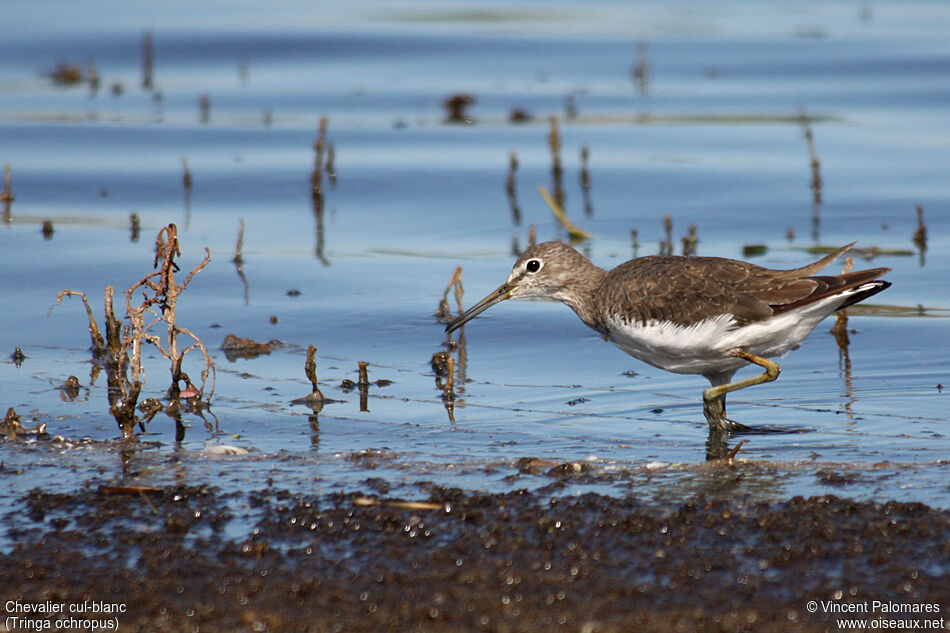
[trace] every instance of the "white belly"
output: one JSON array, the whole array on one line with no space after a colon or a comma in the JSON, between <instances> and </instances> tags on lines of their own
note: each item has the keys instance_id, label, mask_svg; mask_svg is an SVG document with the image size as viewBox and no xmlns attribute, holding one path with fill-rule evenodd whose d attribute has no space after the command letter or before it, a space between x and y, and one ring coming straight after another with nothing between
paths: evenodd
<instances>
[{"instance_id":1,"label":"white belly","mask_svg":"<svg viewBox=\"0 0 950 633\"><path fill-rule=\"evenodd\" d=\"M735 348L741 348L752 354L766 358L780 356L799 345L822 319L832 312L844 300L840 295L799 309L784 313L764 321L738 326L731 314L723 314L685 327L666 321L651 321L645 324L610 320L608 339L628 354L646 363L674 373L705 375L733 371L748 363L729 354Z\"/></svg>"}]
</instances>

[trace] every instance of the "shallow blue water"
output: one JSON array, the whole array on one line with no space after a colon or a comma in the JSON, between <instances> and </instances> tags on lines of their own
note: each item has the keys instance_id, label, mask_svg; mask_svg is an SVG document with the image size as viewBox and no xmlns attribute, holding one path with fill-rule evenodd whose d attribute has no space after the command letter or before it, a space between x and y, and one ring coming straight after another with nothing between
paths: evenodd
<instances>
[{"instance_id":1,"label":"shallow blue water","mask_svg":"<svg viewBox=\"0 0 950 633\"><path fill-rule=\"evenodd\" d=\"M825 322L783 364L779 381L733 395L729 412L744 422L803 432L749 436L740 454L749 473L747 492L779 496L825 492L949 505L947 403L948 267L950 116L947 112L950 12L943 3L792 3L773 10L740 1L711 6L682 3L585 4L557 3L371 3L331 9L286 3L231 3L225 15L212 3L158 2L146 7L100 1L88 3L82 21L63 20L54 2L22 3L3 9L7 35L0 43L0 164L11 164L14 201L0 236L0 404L69 441L0 444L10 496L29 489L115 479L162 483L182 478L250 488L269 478L277 485L347 488L373 476L387 477L405 495L421 480L482 489L543 486L546 476L519 473L514 461L523 457L592 464L604 478L576 489L636 489L659 500L708 488L700 394L705 380L653 370L602 341L563 306L538 302L498 305L467 327L465 363L452 425L428 362L446 339L433 313L452 270L462 264L467 306L501 283L534 224L539 240L564 238L536 188L551 185L547 116L559 115L568 216L596 237L579 247L604 268L658 250L665 215L672 217L674 248L694 223L702 255L741 257L745 244L767 245L757 264L790 269L814 258L803 247L849 243L911 252L854 264L892 267L893 287L872 302L922 311L853 314L847 364ZM206 245L214 256L181 299L178 319L211 347L219 370L209 429L192 415L184 441L176 444L172 420L158 416L142 438L155 443L124 465L114 446L76 441L115 439L102 375L92 384L84 311L75 299L48 313L62 287L86 291L98 316L105 284L124 290L151 270L155 233L170 221L180 226L184 271L199 263ZM338 180L327 187L322 225L313 214L309 185L317 121L327 115ZM302 367L307 344L318 346L317 372L328 398L315 431L306 408L289 404L309 391ZM801 107L811 116L823 184L819 226L814 226L808 150L797 117ZM230 362L217 348L229 334L286 343L266 357ZM55 86L46 74L61 62L96 65L101 85ZM371 390L368 413L359 411L358 395L337 388L368 360L370 377L394 382ZM442 100L458 91L475 95L471 125L446 124ZM141 90L141 38L151 28L155 44L154 90ZM144 396L160 396L167 387L167 365L151 350ZM522 222L514 225L505 192L509 153L518 155L517 190ZM589 147L591 217L584 213L580 148ZM247 457L207 457L206 444L231 444L253 450ZM929 235L925 254L913 244L917 205L922 205ZM64 402L57 387L71 374L83 384L80 399ZM645 90L630 79L642 43L647 44ZM837 487L815 474L824 470L856 473L856 483ZM242 219L245 286L231 260ZM515 106L534 116L522 125L506 121ZM189 196L182 187L183 157L194 178ZM6 360L18 345L28 357L21 368ZM209 122L198 116L201 95L211 99ZM131 241L131 212L141 217L141 235ZM39 229L47 219L56 231L47 241ZM564 114L569 95L578 116Z\"/></svg>"}]
</instances>

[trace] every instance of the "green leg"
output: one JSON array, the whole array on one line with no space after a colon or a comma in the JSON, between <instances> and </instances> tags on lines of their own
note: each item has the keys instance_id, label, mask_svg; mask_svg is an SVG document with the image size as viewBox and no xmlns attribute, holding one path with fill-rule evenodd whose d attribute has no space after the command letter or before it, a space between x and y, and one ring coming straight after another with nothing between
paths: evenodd
<instances>
[{"instance_id":1,"label":"green leg","mask_svg":"<svg viewBox=\"0 0 950 633\"><path fill-rule=\"evenodd\" d=\"M749 353L739 348L732 351L732 355L757 365L765 369L765 373L747 378L711 387L703 391L704 413L712 431L723 432L742 430L748 428L727 418L725 412L725 397L727 393L758 384L774 381L779 375L781 369L778 363Z\"/></svg>"}]
</instances>

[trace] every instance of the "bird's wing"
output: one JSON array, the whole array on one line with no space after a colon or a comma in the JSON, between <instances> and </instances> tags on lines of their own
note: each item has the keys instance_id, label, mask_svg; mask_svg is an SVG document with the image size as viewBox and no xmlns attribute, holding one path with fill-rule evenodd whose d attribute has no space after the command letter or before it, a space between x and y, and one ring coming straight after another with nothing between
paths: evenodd
<instances>
[{"instance_id":1,"label":"bird's wing","mask_svg":"<svg viewBox=\"0 0 950 633\"><path fill-rule=\"evenodd\" d=\"M754 322L846 290L877 278L890 269L882 268L843 274L838 276L808 276L825 267L847 249L849 245L809 265L792 271L767 269L750 263L722 258L649 256L628 261L609 272L598 294L604 310L626 321L646 322L656 320L685 325L723 314L731 314L738 324Z\"/></svg>"}]
</instances>

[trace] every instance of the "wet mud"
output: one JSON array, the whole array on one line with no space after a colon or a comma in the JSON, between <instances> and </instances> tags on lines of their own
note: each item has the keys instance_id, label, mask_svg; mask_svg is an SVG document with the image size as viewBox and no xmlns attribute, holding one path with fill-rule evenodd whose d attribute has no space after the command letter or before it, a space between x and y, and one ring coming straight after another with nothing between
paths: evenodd
<instances>
[{"instance_id":1,"label":"wet mud","mask_svg":"<svg viewBox=\"0 0 950 633\"><path fill-rule=\"evenodd\" d=\"M721 499L699 496L665 507L644 504L634 492L625 497L531 493L483 494L433 486L412 500L382 498L367 481L367 491L323 495L267 488L248 493L223 493L213 488L185 487L162 490L92 486L73 494L30 493L4 520L4 529L17 545L0 557L0 577L7 600L69 604L97 601L126 605L116 619L122 631L709 631L839 631L830 614L809 612L808 601L926 603L950 605L950 512L914 503L872 503L827 496L764 502L746 497Z\"/></svg>"}]
</instances>

